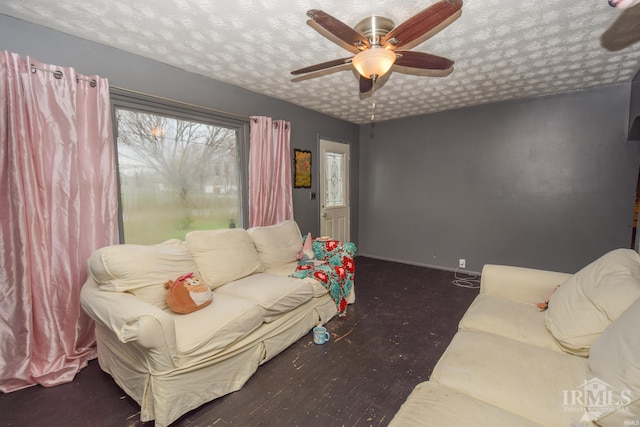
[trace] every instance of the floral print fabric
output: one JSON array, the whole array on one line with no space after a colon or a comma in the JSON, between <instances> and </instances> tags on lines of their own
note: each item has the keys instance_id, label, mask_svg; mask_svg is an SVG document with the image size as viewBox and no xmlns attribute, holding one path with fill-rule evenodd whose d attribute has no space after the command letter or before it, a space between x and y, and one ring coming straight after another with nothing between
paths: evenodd
<instances>
[{"instance_id":1,"label":"floral print fabric","mask_svg":"<svg viewBox=\"0 0 640 427\"><path fill-rule=\"evenodd\" d=\"M356 247L354 243L350 242L341 242L337 240L313 240L312 247L315 256L316 262L312 261L299 261L296 271L289 276L303 279L309 277L313 278L326 287L336 304L339 317L345 317L347 309L347 302L346 298L351 291L354 282L355 268L354 258ZM324 261L321 264L316 261Z\"/></svg>"}]
</instances>

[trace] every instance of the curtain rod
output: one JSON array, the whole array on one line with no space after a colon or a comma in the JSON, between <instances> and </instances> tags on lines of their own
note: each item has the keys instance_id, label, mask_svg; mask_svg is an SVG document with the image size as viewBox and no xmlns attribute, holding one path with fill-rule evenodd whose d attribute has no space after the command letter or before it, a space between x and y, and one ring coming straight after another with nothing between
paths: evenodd
<instances>
[{"instance_id":1,"label":"curtain rod","mask_svg":"<svg viewBox=\"0 0 640 427\"><path fill-rule=\"evenodd\" d=\"M181 104L188 107L195 108L203 110L207 110L211 112L223 115L234 117L240 119L244 121L248 121L249 117L237 114L219 110L204 106L176 100L147 93L112 85L110 85L110 88L119 91L124 92L128 92L134 94L140 95L146 97L155 98L163 101L168 102L175 104Z\"/></svg>"},{"instance_id":2,"label":"curtain rod","mask_svg":"<svg viewBox=\"0 0 640 427\"><path fill-rule=\"evenodd\" d=\"M248 120L249 117L244 116L224 111L222 111L203 106L170 99L159 96L111 85L109 87L118 90L155 98L160 99L174 103L179 103L191 107L208 110L216 113L235 117L244 120ZM62 71L59 70L53 71L35 66L34 64L30 64L31 72L34 73L38 70L48 72L54 75L55 79L61 79L63 75ZM78 76L76 76L77 83L81 80L89 82L91 87L95 87L98 82L94 79L89 79Z\"/></svg>"},{"instance_id":3,"label":"curtain rod","mask_svg":"<svg viewBox=\"0 0 640 427\"><path fill-rule=\"evenodd\" d=\"M53 71L35 66L34 64L30 64L31 72L31 73L35 74L37 70L47 72L53 74L54 78L59 79L63 78L63 72L59 70ZM90 79L82 77L76 75L76 81L79 82L80 80L84 81L89 82L91 87L96 87L97 83L96 79Z\"/></svg>"},{"instance_id":4,"label":"curtain rod","mask_svg":"<svg viewBox=\"0 0 640 427\"><path fill-rule=\"evenodd\" d=\"M279 125L279 121L274 121L273 124L274 127L278 127ZM251 118L255 124L256 123L258 122L258 119L256 118ZM285 122L285 129L288 129L289 125Z\"/></svg>"}]
</instances>

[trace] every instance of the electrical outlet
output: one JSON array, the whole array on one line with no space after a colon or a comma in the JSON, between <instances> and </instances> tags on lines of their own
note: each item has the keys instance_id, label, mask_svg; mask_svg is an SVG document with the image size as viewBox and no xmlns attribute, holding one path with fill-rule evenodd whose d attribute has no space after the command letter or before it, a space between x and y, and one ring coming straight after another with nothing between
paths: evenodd
<instances>
[{"instance_id":1,"label":"electrical outlet","mask_svg":"<svg viewBox=\"0 0 640 427\"><path fill-rule=\"evenodd\" d=\"M462 268L466 268L466 260L461 258L460 260L459 258L459 266L457 267Z\"/></svg>"}]
</instances>

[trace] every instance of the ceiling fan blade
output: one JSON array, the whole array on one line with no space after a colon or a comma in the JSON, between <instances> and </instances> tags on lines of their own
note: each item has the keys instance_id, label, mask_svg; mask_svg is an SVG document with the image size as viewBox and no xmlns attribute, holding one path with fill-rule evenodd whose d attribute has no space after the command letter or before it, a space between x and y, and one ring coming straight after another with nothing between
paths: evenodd
<instances>
[{"instance_id":1,"label":"ceiling fan blade","mask_svg":"<svg viewBox=\"0 0 640 427\"><path fill-rule=\"evenodd\" d=\"M333 67L305 74L299 75L296 77L291 79L292 82L298 82L312 79L332 74L339 72L344 71L354 70L353 66L349 63L347 63L340 66Z\"/></svg>"},{"instance_id":2,"label":"ceiling fan blade","mask_svg":"<svg viewBox=\"0 0 640 427\"><path fill-rule=\"evenodd\" d=\"M382 38L381 45L387 47L387 43L392 49L403 47L424 35L427 33L431 36L459 17L461 12L460 10L463 4L463 0L444 0L430 6L393 29ZM392 42L394 38L397 42ZM437 31L431 31L437 28ZM446 23L445 26L440 24Z\"/></svg>"},{"instance_id":3,"label":"ceiling fan blade","mask_svg":"<svg viewBox=\"0 0 640 427\"><path fill-rule=\"evenodd\" d=\"M403 55L395 60L395 64L399 66L414 68L433 70L445 70L451 68L455 61L442 57L426 53L413 51L401 51L395 51L395 53Z\"/></svg>"},{"instance_id":4,"label":"ceiling fan blade","mask_svg":"<svg viewBox=\"0 0 640 427\"><path fill-rule=\"evenodd\" d=\"M356 47L345 42L337 37L329 31L322 27L317 23L310 19L306 22L310 26L320 34L332 42L346 50L355 54L359 53L361 50Z\"/></svg>"},{"instance_id":5,"label":"ceiling fan blade","mask_svg":"<svg viewBox=\"0 0 640 427\"><path fill-rule=\"evenodd\" d=\"M361 78L368 80L372 83L366 82L362 83L365 85L359 88L359 99L363 100L371 97L387 83L393 73L388 72L378 78L374 82L370 79L363 77L352 67L352 71L356 79L359 83ZM369 89L369 84L371 85Z\"/></svg>"},{"instance_id":6,"label":"ceiling fan blade","mask_svg":"<svg viewBox=\"0 0 640 427\"><path fill-rule=\"evenodd\" d=\"M363 76L359 76L359 88L360 94L363 94L368 92L372 90L373 88L374 82L373 80Z\"/></svg>"},{"instance_id":7,"label":"ceiling fan blade","mask_svg":"<svg viewBox=\"0 0 640 427\"><path fill-rule=\"evenodd\" d=\"M372 47L369 40L353 29L336 18L318 9L312 9L307 12L307 16L314 22L340 40L350 46L356 47L361 46L368 48Z\"/></svg>"},{"instance_id":8,"label":"ceiling fan blade","mask_svg":"<svg viewBox=\"0 0 640 427\"><path fill-rule=\"evenodd\" d=\"M292 75L299 75L322 70L343 65L349 63L352 57L344 58L329 61L298 69L291 72Z\"/></svg>"},{"instance_id":9,"label":"ceiling fan blade","mask_svg":"<svg viewBox=\"0 0 640 427\"><path fill-rule=\"evenodd\" d=\"M414 76L427 77L445 77L449 75L454 71L454 67L443 70L426 69L409 67L395 65L390 69L395 73L400 73Z\"/></svg>"}]
</instances>

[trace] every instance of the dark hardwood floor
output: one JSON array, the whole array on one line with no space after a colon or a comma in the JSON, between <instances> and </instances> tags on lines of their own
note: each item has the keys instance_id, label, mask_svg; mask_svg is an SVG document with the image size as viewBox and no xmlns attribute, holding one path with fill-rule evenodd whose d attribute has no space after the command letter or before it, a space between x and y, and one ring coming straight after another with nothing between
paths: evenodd
<instances>
[{"instance_id":1,"label":"dark hardwood floor","mask_svg":"<svg viewBox=\"0 0 640 427\"><path fill-rule=\"evenodd\" d=\"M479 291L452 285L455 273L356 256L356 303L349 307L346 318L334 318L326 325L332 339L325 345L314 345L311 332L260 368L241 390L206 404L182 416L171 427L202 426L386 426L416 384L428 379L433 368L455 333L459 320ZM95 359L70 383L51 388L37 386L7 394L0 394L0 426L38 426L106 426L153 426L154 422L144 423L139 422L139 407L102 371Z\"/></svg>"}]
</instances>

